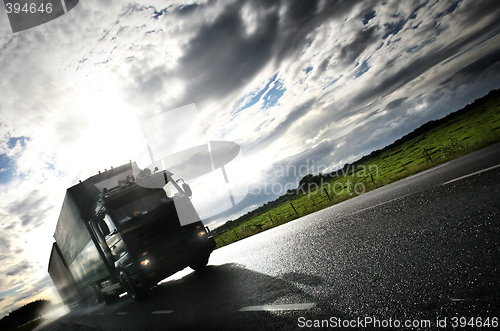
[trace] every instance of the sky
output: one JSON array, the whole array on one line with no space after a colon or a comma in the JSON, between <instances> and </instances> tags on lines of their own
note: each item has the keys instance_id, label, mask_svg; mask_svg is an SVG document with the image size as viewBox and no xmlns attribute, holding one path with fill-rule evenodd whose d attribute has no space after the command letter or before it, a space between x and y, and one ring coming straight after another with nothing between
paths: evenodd
<instances>
[{"instance_id":1,"label":"sky","mask_svg":"<svg viewBox=\"0 0 500 331\"><path fill-rule=\"evenodd\" d=\"M389 144L428 121L445 116L500 86L500 2L496 0L428 1L232 0L172 1L82 0L69 12L51 22L13 34L4 7L0 7L0 317L36 299L60 300L46 271L55 228L66 189L104 169L141 159L144 155L146 140L142 123L154 116L179 107L195 104L205 139L230 141L240 145L243 161L238 163L237 175L245 178L249 193L239 204L220 217L206 219L206 225L217 226L283 194L284 190L295 187L298 179L310 172L331 171ZM166 125L165 136L179 126L174 122Z\"/></svg>"}]
</instances>

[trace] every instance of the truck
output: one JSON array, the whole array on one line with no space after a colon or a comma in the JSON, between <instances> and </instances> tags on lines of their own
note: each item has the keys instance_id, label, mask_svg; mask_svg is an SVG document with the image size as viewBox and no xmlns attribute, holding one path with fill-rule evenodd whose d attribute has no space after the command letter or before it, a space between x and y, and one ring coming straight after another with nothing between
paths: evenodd
<instances>
[{"instance_id":1,"label":"truck","mask_svg":"<svg viewBox=\"0 0 500 331\"><path fill-rule=\"evenodd\" d=\"M141 300L159 281L187 267L197 270L205 268L211 253L215 248L215 241L208 228L204 226L190 200L192 191L182 178L174 179L174 175L167 170L149 169L140 170L135 163L130 163L101 172L67 189L57 224L48 269L49 274L64 303L71 308L97 301L107 303L117 300L120 294L125 293L135 301ZM182 226L175 205L191 211L192 223ZM162 188L147 184L152 182L166 184Z\"/></svg>"}]
</instances>

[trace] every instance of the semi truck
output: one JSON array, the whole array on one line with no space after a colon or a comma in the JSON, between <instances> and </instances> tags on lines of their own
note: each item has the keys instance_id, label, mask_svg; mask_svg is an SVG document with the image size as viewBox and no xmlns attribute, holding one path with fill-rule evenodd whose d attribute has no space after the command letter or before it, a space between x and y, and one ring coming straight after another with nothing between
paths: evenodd
<instances>
[{"instance_id":1,"label":"semi truck","mask_svg":"<svg viewBox=\"0 0 500 331\"><path fill-rule=\"evenodd\" d=\"M204 226L190 201L192 193L190 187L181 178L175 179L174 175L166 170L151 170L146 168L138 173L136 163L130 163L101 172L70 188L66 192L54 235L55 240L51 251L48 269L49 274L64 303L71 308L94 301L107 303L117 300L119 295L126 292L135 301L141 300L150 288L155 286L161 280L189 266L196 271L202 269L207 265L209 257L215 246L215 241L208 228ZM191 209L192 223L181 226L175 205L187 210ZM166 187L158 188L157 183L163 181Z\"/></svg>"}]
</instances>

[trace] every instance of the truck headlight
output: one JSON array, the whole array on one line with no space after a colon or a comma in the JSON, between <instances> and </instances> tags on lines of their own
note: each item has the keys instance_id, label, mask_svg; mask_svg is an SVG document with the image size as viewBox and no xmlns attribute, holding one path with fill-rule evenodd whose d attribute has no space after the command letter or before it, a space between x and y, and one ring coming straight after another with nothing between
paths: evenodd
<instances>
[{"instance_id":1,"label":"truck headlight","mask_svg":"<svg viewBox=\"0 0 500 331\"><path fill-rule=\"evenodd\" d=\"M203 231L198 233L198 237L202 237L207 233Z\"/></svg>"}]
</instances>

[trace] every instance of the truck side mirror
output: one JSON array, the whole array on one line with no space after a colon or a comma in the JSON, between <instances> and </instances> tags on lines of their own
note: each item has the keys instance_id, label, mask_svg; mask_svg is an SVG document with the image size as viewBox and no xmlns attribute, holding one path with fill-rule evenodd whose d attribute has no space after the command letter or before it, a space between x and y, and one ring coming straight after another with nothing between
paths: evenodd
<instances>
[{"instance_id":1,"label":"truck side mirror","mask_svg":"<svg viewBox=\"0 0 500 331\"><path fill-rule=\"evenodd\" d=\"M104 237L108 236L110 233L109 227L108 226L104 220L100 220L98 224L100 230Z\"/></svg>"},{"instance_id":2,"label":"truck side mirror","mask_svg":"<svg viewBox=\"0 0 500 331\"><path fill-rule=\"evenodd\" d=\"M192 196L192 191L189 185L185 183L183 183L182 187L184 192L185 192L188 197L191 198Z\"/></svg>"}]
</instances>

